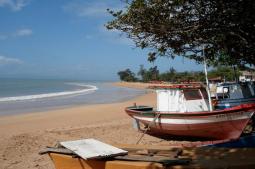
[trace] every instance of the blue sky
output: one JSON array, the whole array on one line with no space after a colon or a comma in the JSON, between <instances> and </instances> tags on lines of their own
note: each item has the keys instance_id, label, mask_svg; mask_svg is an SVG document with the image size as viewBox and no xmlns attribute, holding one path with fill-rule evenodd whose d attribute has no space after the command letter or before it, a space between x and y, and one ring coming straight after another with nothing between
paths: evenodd
<instances>
[{"instance_id":1,"label":"blue sky","mask_svg":"<svg viewBox=\"0 0 255 169\"><path fill-rule=\"evenodd\" d=\"M165 71L172 67L179 71L194 70L202 70L203 67L180 57L174 60L165 58L161 58L153 64L147 61L147 52L136 48L133 42L116 31L109 31L105 29L104 24L112 18L106 11L107 8L116 9L121 9L125 5L119 0L23 0L0 0L0 77L41 78L57 78L95 80L118 80L117 71L129 68L136 72L142 63L146 68L157 65L161 71Z\"/></svg>"}]
</instances>

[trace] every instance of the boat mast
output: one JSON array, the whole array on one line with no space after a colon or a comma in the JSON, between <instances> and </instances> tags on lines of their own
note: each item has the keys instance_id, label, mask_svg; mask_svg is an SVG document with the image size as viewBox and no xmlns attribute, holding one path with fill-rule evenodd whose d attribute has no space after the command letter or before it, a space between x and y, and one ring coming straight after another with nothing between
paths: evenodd
<instances>
[{"instance_id":1,"label":"boat mast","mask_svg":"<svg viewBox=\"0 0 255 169\"><path fill-rule=\"evenodd\" d=\"M208 98L209 104L209 111L212 111L212 106L211 95L210 90L208 77L207 70L207 65L206 58L204 52L204 46L203 44L202 55L204 58L204 69L206 81L207 87Z\"/></svg>"},{"instance_id":2,"label":"boat mast","mask_svg":"<svg viewBox=\"0 0 255 169\"><path fill-rule=\"evenodd\" d=\"M234 74L235 78L235 82L238 83L239 81L238 77L237 76L237 71L235 66L233 65Z\"/></svg>"}]
</instances>

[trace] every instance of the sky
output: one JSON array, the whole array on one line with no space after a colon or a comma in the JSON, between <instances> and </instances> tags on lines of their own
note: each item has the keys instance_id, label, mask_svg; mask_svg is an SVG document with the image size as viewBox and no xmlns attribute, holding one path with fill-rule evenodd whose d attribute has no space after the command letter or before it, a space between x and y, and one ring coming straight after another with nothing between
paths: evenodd
<instances>
[{"instance_id":1,"label":"sky","mask_svg":"<svg viewBox=\"0 0 255 169\"><path fill-rule=\"evenodd\" d=\"M117 72L129 68L136 73L139 69L139 65L144 65L146 69L152 66L157 66L161 72L167 71L171 66L178 71L193 71L202 70L203 66L197 64L182 57L178 57L174 60L167 58L160 58L154 63L148 63L147 58L148 50L143 50L136 48L134 43L123 34L117 31L110 31L105 28L105 24L113 18L106 11L107 8L119 10L126 6L119 0L0 0L0 77L21 78L50 78L73 79L96 80L104 80L111 81L118 80Z\"/></svg>"}]
</instances>

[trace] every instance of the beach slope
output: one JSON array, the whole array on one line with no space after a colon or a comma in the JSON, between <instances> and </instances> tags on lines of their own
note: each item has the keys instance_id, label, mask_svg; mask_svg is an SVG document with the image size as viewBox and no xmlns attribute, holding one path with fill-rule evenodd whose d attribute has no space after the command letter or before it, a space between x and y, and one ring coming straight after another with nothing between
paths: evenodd
<instances>
[{"instance_id":1,"label":"beach slope","mask_svg":"<svg viewBox=\"0 0 255 169\"><path fill-rule=\"evenodd\" d=\"M42 156L38 155L38 152L47 146L52 146L59 141L80 139L87 138L94 138L110 144L134 144L139 138L142 135L132 128L132 120L124 111L125 107L133 105L134 103L138 104L155 106L155 94L150 92L142 96L123 102L108 104L87 105L44 112L33 112L21 115L5 116L0 117L0 168L7 169L25 169L30 168L49 169L53 169L54 167L48 156ZM162 140L152 137L146 135L141 143L150 144L157 144ZM136 87L133 83L130 87ZM127 84L124 85L128 88Z\"/></svg>"}]
</instances>

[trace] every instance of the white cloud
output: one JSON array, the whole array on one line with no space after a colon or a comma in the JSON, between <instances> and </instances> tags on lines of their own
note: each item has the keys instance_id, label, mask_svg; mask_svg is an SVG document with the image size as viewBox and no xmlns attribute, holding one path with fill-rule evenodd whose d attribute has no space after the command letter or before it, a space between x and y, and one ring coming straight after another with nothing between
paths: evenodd
<instances>
[{"instance_id":1,"label":"white cloud","mask_svg":"<svg viewBox=\"0 0 255 169\"><path fill-rule=\"evenodd\" d=\"M20 60L16 58L12 58L3 56L0 55L0 65L4 65L15 64L21 64L24 63Z\"/></svg>"},{"instance_id":2,"label":"white cloud","mask_svg":"<svg viewBox=\"0 0 255 169\"><path fill-rule=\"evenodd\" d=\"M64 10L75 14L78 16L83 17L105 17L110 16L107 11L108 7L110 9L121 9L120 7L114 6L112 4L104 2L97 2L93 1L91 2L72 2L68 4L63 7Z\"/></svg>"},{"instance_id":3,"label":"white cloud","mask_svg":"<svg viewBox=\"0 0 255 169\"><path fill-rule=\"evenodd\" d=\"M29 36L33 34L33 31L30 29L20 29L16 31L13 35L15 37Z\"/></svg>"},{"instance_id":4,"label":"white cloud","mask_svg":"<svg viewBox=\"0 0 255 169\"><path fill-rule=\"evenodd\" d=\"M0 7L6 7L10 8L12 11L19 11L21 10L30 3L30 0L0 0Z\"/></svg>"},{"instance_id":5,"label":"white cloud","mask_svg":"<svg viewBox=\"0 0 255 169\"><path fill-rule=\"evenodd\" d=\"M33 31L32 30L27 28L23 28L23 29L16 30L15 32L11 33L0 34L0 40L4 40L12 38L15 38L27 36L31 36L33 33Z\"/></svg>"}]
</instances>

